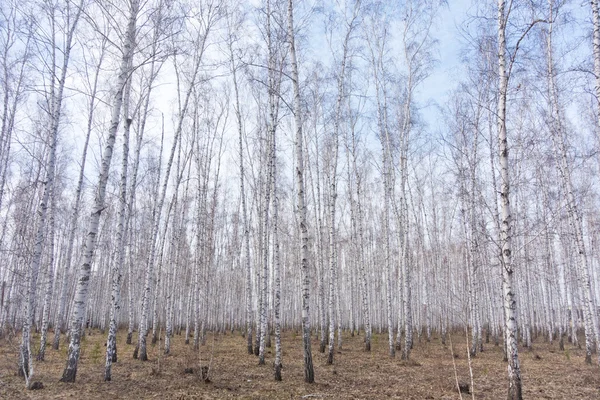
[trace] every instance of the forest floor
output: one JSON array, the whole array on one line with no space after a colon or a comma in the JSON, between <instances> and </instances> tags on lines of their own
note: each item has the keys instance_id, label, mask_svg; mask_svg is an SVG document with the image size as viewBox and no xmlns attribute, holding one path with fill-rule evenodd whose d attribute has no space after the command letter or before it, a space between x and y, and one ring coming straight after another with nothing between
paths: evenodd
<instances>
[{"instance_id":1,"label":"forest floor","mask_svg":"<svg viewBox=\"0 0 600 400\"><path fill-rule=\"evenodd\" d=\"M286 332L283 337L283 382L274 382L273 374L274 347L268 349L266 365L259 366L257 357L247 354L245 339L239 334L214 335L208 332L206 344L194 353L192 345L185 346L183 336L175 336L172 341L172 355L158 355L159 345L148 347L150 362L141 362L132 358L134 346L125 344L125 332L118 332L119 362L113 365L112 382L103 382L106 336L95 330L85 335L76 383L68 384L58 382L66 362L67 346L58 351L47 348L45 362L35 362L35 380L43 383L43 390L26 390L23 379L15 375L19 337L0 340L0 399L182 399L242 398L253 399L369 399L390 398L413 399L460 399L456 381L470 385L469 361L467 357L465 336L456 334L444 347L435 335L431 342L415 340L410 362L402 362L398 356L393 359L388 356L387 335L374 335L371 353L363 352L363 336L344 335L343 350L336 350L334 365L327 365L325 355L318 352L318 342L314 338L312 344L316 383L307 385L303 381L303 362L301 338L296 332ZM584 351L566 344L564 351L559 351L557 342L551 345L539 338L532 351L520 349L524 399L600 399L600 367L584 364ZM506 399L507 386L506 369L501 348L490 343L485 345L485 350L472 360L475 399ZM209 383L203 381L199 366L209 366ZM32 343L39 344L37 333ZM185 373L186 368L193 368L193 373ZM465 399L471 398L470 394L462 393Z\"/></svg>"}]
</instances>

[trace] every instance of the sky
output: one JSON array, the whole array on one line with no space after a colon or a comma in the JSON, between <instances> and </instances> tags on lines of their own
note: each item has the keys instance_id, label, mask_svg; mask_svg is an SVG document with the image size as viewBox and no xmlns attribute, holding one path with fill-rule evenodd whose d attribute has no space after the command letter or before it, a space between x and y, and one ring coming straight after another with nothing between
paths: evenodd
<instances>
[{"instance_id":1,"label":"sky","mask_svg":"<svg viewBox=\"0 0 600 400\"><path fill-rule=\"evenodd\" d=\"M467 16L470 8L471 0L453 0L450 4L441 8L439 12L439 18L437 24L434 28L434 36L438 40L437 49L437 64L432 73L423 83L418 92L417 101L422 105L432 104L421 110L422 116L431 131L442 126L440 107L443 107L451 91L464 77L464 69L461 64L460 56L462 44L462 40L459 31L460 27Z\"/></svg>"}]
</instances>

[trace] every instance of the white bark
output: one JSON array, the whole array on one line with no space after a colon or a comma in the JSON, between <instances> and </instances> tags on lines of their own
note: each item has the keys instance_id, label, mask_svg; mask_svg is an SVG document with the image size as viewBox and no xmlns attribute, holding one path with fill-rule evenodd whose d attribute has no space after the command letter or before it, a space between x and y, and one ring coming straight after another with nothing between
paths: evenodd
<instances>
[{"instance_id":1,"label":"white bark","mask_svg":"<svg viewBox=\"0 0 600 400\"><path fill-rule=\"evenodd\" d=\"M253 354L252 343L252 326L253 314L252 291L252 272L250 254L250 231L246 201L245 180L245 169L243 139L244 135L243 122L241 112L237 74L237 66L234 59L233 36L230 34L228 41L233 84L234 88L235 104L234 103L238 133L238 147L240 162L240 192L242 211L243 237L244 254L243 261L245 272L246 325L246 332L247 348L248 354Z\"/></svg>"},{"instance_id":2,"label":"white bark","mask_svg":"<svg viewBox=\"0 0 600 400\"><path fill-rule=\"evenodd\" d=\"M58 350L59 348L61 331L66 330L65 319L67 292L72 262L73 250L75 242L75 235L77 230L82 200L82 196L85 168L90 137L91 137L93 120L94 115L99 74L104 58L104 49L102 49L98 62L96 66L88 108L88 115L85 140L82 153L73 209L69 227L69 234L66 257L62 279L58 312L55 323L54 334L53 349Z\"/></svg>"},{"instance_id":3,"label":"white bark","mask_svg":"<svg viewBox=\"0 0 600 400\"><path fill-rule=\"evenodd\" d=\"M357 252L358 254L357 262L359 267L360 293L365 334L365 351L371 351L371 337L372 333L371 326L371 321L369 305L369 296L367 276L367 272L365 268L365 262L364 247L365 243L364 236L364 228L362 204L361 200L362 192L362 180L357 165L357 143L356 134L353 128L352 133L352 151L353 155L352 160L353 171L356 181L356 222L358 234Z\"/></svg>"},{"instance_id":4,"label":"white bark","mask_svg":"<svg viewBox=\"0 0 600 400\"><path fill-rule=\"evenodd\" d=\"M273 233L273 250L274 288L274 298L273 307L274 315L275 347L274 376L276 381L281 381L282 357L281 334L281 276L280 253L280 246L278 226L279 210L279 202L277 186L277 144L275 130L272 133L271 155L272 171L273 213L272 217Z\"/></svg>"},{"instance_id":5,"label":"white bark","mask_svg":"<svg viewBox=\"0 0 600 400\"><path fill-rule=\"evenodd\" d=\"M291 76L294 96L293 105L294 120L296 133L295 138L296 174L297 198L297 208L300 233L300 243L299 243L302 286L302 328L304 363L304 370L305 382L310 383L314 383L314 373L311 348L310 335L310 281L308 259L308 230L306 214L305 195L303 145L302 122L298 68L296 55L293 16L293 0L288 0L288 40L290 49L291 69Z\"/></svg>"},{"instance_id":6,"label":"white bark","mask_svg":"<svg viewBox=\"0 0 600 400\"><path fill-rule=\"evenodd\" d=\"M63 55L63 61L57 87L55 92L54 74L57 74L55 57L53 58L52 73L50 115L48 138L50 145L48 149L49 153L43 194L38 209L38 222L31 263L28 273L28 283L25 308L24 321L22 331L21 352L19 360L19 373L24 375L28 383L33 372L33 366L31 362L30 345L30 329L34 311L35 296L37 285L37 278L44 248L47 212L50 195L54 188L58 134L60 124L63 95L74 35L83 5L83 1L78 5L68 28ZM55 56L56 44L52 39L52 54ZM54 39L54 30L52 34Z\"/></svg>"},{"instance_id":7,"label":"white bark","mask_svg":"<svg viewBox=\"0 0 600 400\"><path fill-rule=\"evenodd\" d=\"M116 258L113 262L112 268L110 272L111 276L111 299L109 321L109 329L106 347L106 357L104 379L106 381L110 381L112 377L111 375L112 363L117 361L117 354L116 335L118 327L117 320L121 308L120 293L123 266L125 259L125 255L127 232L127 192L129 149L129 139L132 120L129 114L129 108L131 88L131 79L128 79L123 96L123 116L125 120L123 132L123 148L119 189L116 241ZM136 190L132 186L129 190ZM131 70L131 64L127 67ZM131 63L132 57L128 60Z\"/></svg>"},{"instance_id":8,"label":"white bark","mask_svg":"<svg viewBox=\"0 0 600 400\"><path fill-rule=\"evenodd\" d=\"M506 109L509 74L506 65L506 39L507 15L505 9L505 0L498 0L498 63L499 91L497 109L498 141L499 147L500 185L501 210L500 221L500 235L502 282L503 301L505 321L505 333L508 362L508 379L509 383L508 394L508 400L522 400L521 376L517 342L517 308L513 285L513 277L514 267L512 257L512 233L513 225L510 200L510 179L506 117Z\"/></svg>"},{"instance_id":9,"label":"white bark","mask_svg":"<svg viewBox=\"0 0 600 400\"><path fill-rule=\"evenodd\" d=\"M275 159L274 148L277 120L276 92L274 71L275 65L275 55L272 41L271 20L272 17L271 12L270 1L267 0L266 7L266 30L268 53L268 101L269 117L267 125L266 152L266 156L265 163L267 167L265 183L265 190L262 217L261 223L263 224L262 233L263 234L261 251L262 263L261 288L260 321L259 365L265 364L265 350L267 330L268 297L269 253L269 213L271 201L271 191L273 183L274 163Z\"/></svg>"},{"instance_id":10,"label":"white bark","mask_svg":"<svg viewBox=\"0 0 600 400\"><path fill-rule=\"evenodd\" d=\"M3 49L1 58L2 72L2 79L3 103L0 130L0 209L4 203L4 198L9 171L11 157L12 137L15 129L15 121L19 105L23 99L26 80L26 66L29 61L33 34L31 25L28 29L26 38L22 45L22 54L20 59L13 61L11 55L19 48L18 41L20 19L17 15L17 11L14 7L3 21ZM5 320L7 315L3 314L1 319ZM3 235L0 243L4 242ZM3 323L0 327L3 330Z\"/></svg>"},{"instance_id":11,"label":"white bark","mask_svg":"<svg viewBox=\"0 0 600 400\"><path fill-rule=\"evenodd\" d=\"M567 156L567 149L565 141L566 130L562 118L563 111L560 104L558 90L556 86L556 74L554 66L552 35L553 23L551 19L546 35L547 79L551 113L550 129L555 151L555 158L567 204L567 209L571 230L574 235L578 259L576 268L578 283L583 295L583 312L585 328L586 354L586 362L590 364L595 340L596 346L600 343L600 334L596 309L594 302L586 248L583 236L583 224L577 201L575 197ZM600 40L596 31L600 27L596 26L598 9L596 1L592 1L592 6L595 10L594 21L594 57L595 67L600 68L600 60L596 63L596 39ZM549 0L552 19L553 17L553 1ZM600 365L600 351L597 358Z\"/></svg>"},{"instance_id":12,"label":"white bark","mask_svg":"<svg viewBox=\"0 0 600 400\"><path fill-rule=\"evenodd\" d=\"M144 102L139 119L139 125L136 134L136 145L132 171L131 187L136 189L138 182L138 172L140 160L140 156L150 104L150 99L153 88L153 84L158 74L161 64L156 58L152 58L150 64L150 68ZM130 243L127 248L129 252L128 259L128 297L128 332L126 340L126 344L132 344L132 339L134 327L134 321L133 294L134 293L132 269L133 259L133 252ZM127 230L131 232L130 228L133 220L134 209L136 197L136 190L131 190L129 194L127 218ZM152 54L157 54L160 35L162 34L161 24L162 20L158 17L158 22L155 27L153 34L152 47ZM131 242L131 238L129 238L128 242ZM161 148L161 156L162 154L162 146Z\"/></svg>"},{"instance_id":13,"label":"white bark","mask_svg":"<svg viewBox=\"0 0 600 400\"><path fill-rule=\"evenodd\" d=\"M37 357L37 361L44 361L45 357L45 353L50 314L50 305L54 284L54 276L55 230L55 194L56 190L54 187L50 196L50 211L49 224L48 228L49 232L48 260L47 261L48 265L46 275L46 287L44 295L44 299L42 315L42 328L40 338L40 346Z\"/></svg>"},{"instance_id":14,"label":"white bark","mask_svg":"<svg viewBox=\"0 0 600 400\"><path fill-rule=\"evenodd\" d=\"M315 232L315 240L313 246L316 258L316 264L318 287L317 302L318 300L318 316L320 336L319 352L324 354L327 341L327 321L325 309L325 272L323 242L323 233L324 229L322 221L321 191L319 159L320 154L319 147L318 118L313 118L313 125L315 149L315 175L313 175L310 159L310 152L307 148L306 155L306 163L311 189L312 201L315 206L314 214ZM319 99L315 99L316 109L320 104Z\"/></svg>"},{"instance_id":15,"label":"white bark","mask_svg":"<svg viewBox=\"0 0 600 400\"><path fill-rule=\"evenodd\" d=\"M329 221L329 302L328 306L329 310L329 342L327 363L332 365L334 358L334 341L335 329L334 324L336 320L334 310L334 306L338 269L336 219L337 181L337 170L338 164L340 127L342 116L342 106L345 99L345 87L346 69L349 57L349 47L352 33L355 27L360 7L360 0L357 0L354 5L352 17L347 23L347 28L342 45L342 57L340 61L339 75L337 77L337 96L335 108L332 149L333 155L328 169L329 197L328 211ZM337 317L339 326L341 316L338 309Z\"/></svg>"},{"instance_id":16,"label":"white bark","mask_svg":"<svg viewBox=\"0 0 600 400\"><path fill-rule=\"evenodd\" d=\"M203 16L208 21L205 27L205 30L200 32L196 46L194 57L193 71L190 77L184 101L182 107L179 111L177 125L174 134L173 143L167 163L153 222L152 236L150 244L151 247L149 260L146 269L144 284L139 330L138 335L138 358L143 361L147 361L146 340L148 317L148 313L151 300L152 290L156 288L154 281L154 270L156 259L157 242L162 213L170 176L170 173L176 149L183 129L183 125L191 97L193 93L203 59L204 52L206 48L207 40L209 34L216 14L219 13L218 7L207 9L207 15Z\"/></svg>"},{"instance_id":17,"label":"white bark","mask_svg":"<svg viewBox=\"0 0 600 400\"><path fill-rule=\"evenodd\" d=\"M82 256L82 263L79 270L75 296L73 301L69 350L67 363L61 379L62 382L74 382L76 377L79 358L82 326L88 298L92 258L96 247L100 216L105 207L105 201L106 189L117 131L120 120L124 91L131 72L130 68L135 47L136 23L139 10L139 0L131 0L128 24L123 46L123 55L117 80L111 115L111 122L102 158L97 190L91 215Z\"/></svg>"},{"instance_id":18,"label":"white bark","mask_svg":"<svg viewBox=\"0 0 600 400\"><path fill-rule=\"evenodd\" d=\"M596 122L600 127L600 15L598 3L598 0L590 0L592 11L593 35L593 53L594 65L595 87L595 97L597 104L597 109Z\"/></svg>"}]
</instances>

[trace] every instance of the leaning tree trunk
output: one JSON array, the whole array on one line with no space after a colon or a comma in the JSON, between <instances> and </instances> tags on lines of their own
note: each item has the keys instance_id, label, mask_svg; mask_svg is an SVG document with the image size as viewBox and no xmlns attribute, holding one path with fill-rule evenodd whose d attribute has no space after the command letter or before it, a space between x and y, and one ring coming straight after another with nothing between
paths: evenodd
<instances>
[{"instance_id":1,"label":"leaning tree trunk","mask_svg":"<svg viewBox=\"0 0 600 400\"><path fill-rule=\"evenodd\" d=\"M72 23L69 27L65 43L62 69L56 93L54 93L54 76L52 77L51 115L50 126L48 138L50 143L46 177L43 193L38 210L39 217L30 268L28 270L28 275L24 321L22 331L22 338L19 362L19 373L25 376L27 384L34 367L31 362L30 339L30 331L34 310L35 295L37 284L37 277L43 253L47 211L50 194L53 190L56 164L57 145L63 96L73 39L83 5L82 1L78 6ZM51 46L57 45L53 39ZM52 52L55 56L55 47ZM57 72L53 69L52 74Z\"/></svg>"},{"instance_id":2,"label":"leaning tree trunk","mask_svg":"<svg viewBox=\"0 0 600 400\"><path fill-rule=\"evenodd\" d=\"M127 30L123 46L123 56L121 62L119 75L117 80L111 116L111 122L102 158L97 190L91 215L82 256L82 262L79 271L75 295L73 300L68 360L61 379L62 382L74 382L76 378L78 363L81 350L80 346L83 320L87 305L92 259L96 247L100 216L105 207L105 201L106 189L117 131L120 120L121 109L125 87L130 76L132 62L135 45L136 25L139 8L139 0L132 0L130 6L130 13Z\"/></svg>"},{"instance_id":3,"label":"leaning tree trunk","mask_svg":"<svg viewBox=\"0 0 600 400\"><path fill-rule=\"evenodd\" d=\"M81 208L84 176L88 148L91 135L96 100L98 81L104 57L104 48L102 51L96 67L88 109L88 115L85 140L81 159L74 204L69 227L69 233L66 257L62 274L62 279L58 312L56 318L54 332L53 347L54 351L59 349L61 331L66 328L64 325L66 306L67 292L72 261L73 251L80 212Z\"/></svg>"}]
</instances>

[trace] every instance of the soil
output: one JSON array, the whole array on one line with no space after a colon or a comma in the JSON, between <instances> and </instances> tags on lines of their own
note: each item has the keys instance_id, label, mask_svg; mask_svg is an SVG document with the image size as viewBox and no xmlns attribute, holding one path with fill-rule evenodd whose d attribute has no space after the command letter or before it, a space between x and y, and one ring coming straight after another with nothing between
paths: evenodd
<instances>
[{"instance_id":1,"label":"soil","mask_svg":"<svg viewBox=\"0 0 600 400\"><path fill-rule=\"evenodd\" d=\"M326 355L318 352L318 341L313 337L312 347L316 382L310 385L303 382L303 362L301 336L293 331L286 332L282 338L283 350L282 382L275 382L273 373L274 347L267 349L266 365L259 366L257 356L247 354L246 341L239 333L214 334L208 333L205 345L195 352L192 345L184 345L184 336L175 336L172 341L172 353L167 356L158 351L162 346L148 346L149 361L143 362L131 358L135 346L125 344L126 332L120 332L118 339L119 362L113 365L112 382L103 382L106 336L95 330L87 333L83 343L76 383L60 383L59 379L66 362L67 346L63 345L59 351L47 348L45 362L34 361L34 381L43 383L39 390L26 390L23 379L16 374L19 337L0 339L0 399L204 399L227 398L266 399L370 399L389 398L412 399L470 399L473 392L476 399L506 399L507 387L507 370L500 347L486 343L484 351L472 359L473 385L471 381L464 334L456 334L443 346L437 336L430 342L416 338L410 362L388 357L387 335L374 335L371 353L364 352L363 336L344 335L343 350L336 350L334 365L326 365ZM600 368L596 365L585 365L585 352L569 344L560 352L557 342L549 344L538 338L532 350L520 349L524 399L600 399ZM33 344L39 345L38 335L34 335Z\"/></svg>"}]
</instances>

